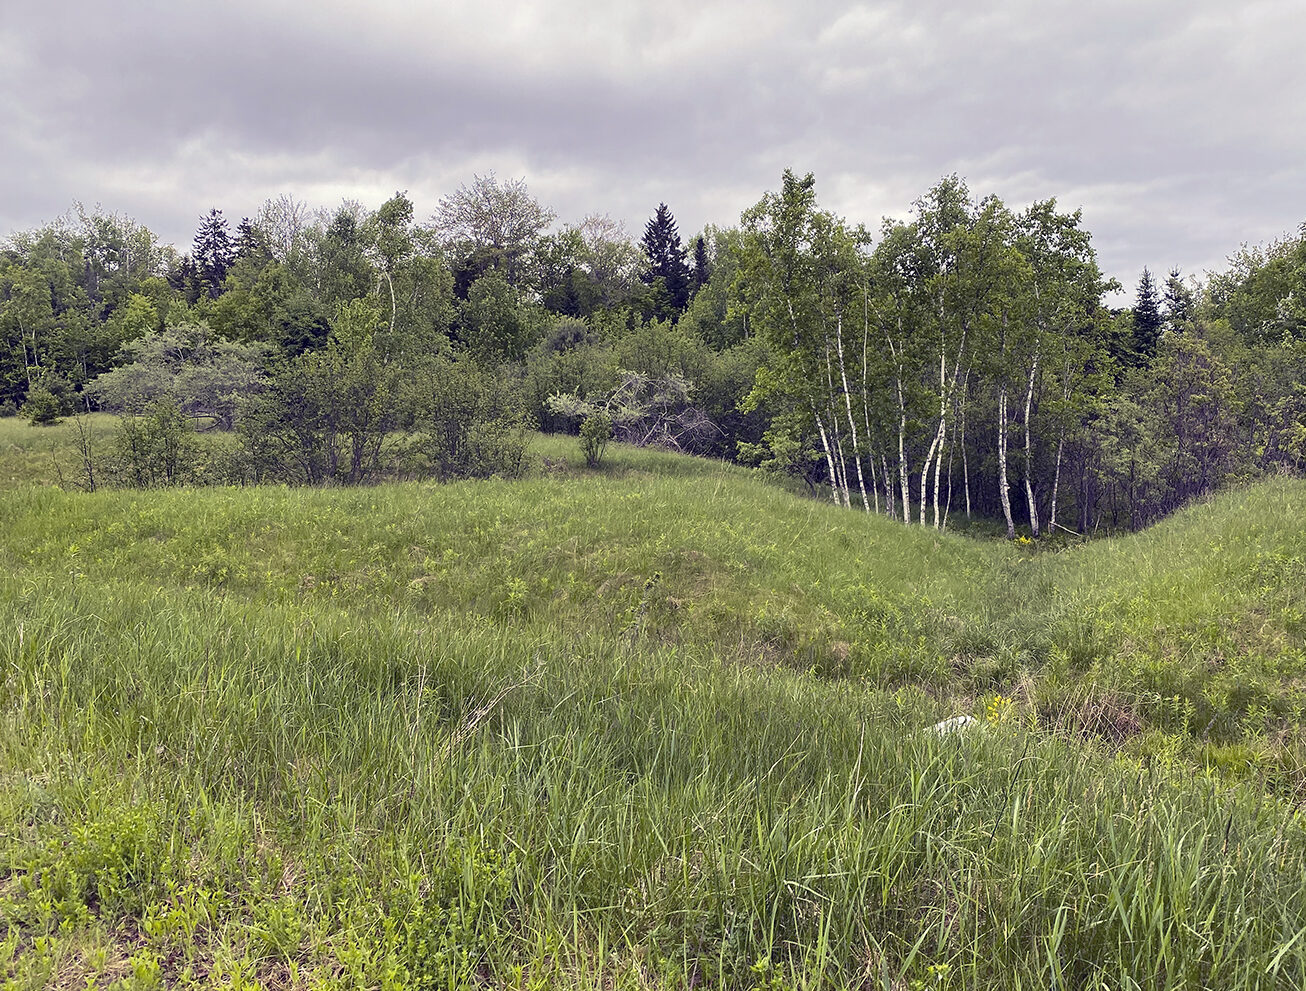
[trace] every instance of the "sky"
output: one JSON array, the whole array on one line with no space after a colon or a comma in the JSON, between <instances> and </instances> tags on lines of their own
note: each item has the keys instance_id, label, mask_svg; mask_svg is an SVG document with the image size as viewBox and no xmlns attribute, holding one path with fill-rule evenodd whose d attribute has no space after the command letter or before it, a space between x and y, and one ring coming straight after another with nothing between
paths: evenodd
<instances>
[{"instance_id":1,"label":"sky","mask_svg":"<svg viewBox=\"0 0 1306 991\"><path fill-rule=\"evenodd\" d=\"M846 3L712 0L500 2L230 0L225 3L57 0L10 6L0 24L0 236L54 220L76 201L133 217L185 251L201 216L216 205L234 223L282 192L324 207L350 197L373 209L398 190L407 191L421 220L477 173L519 179L566 224L607 213L637 235L660 201L668 203L686 238L707 224L730 225L789 169L815 173L820 206L874 229L884 217L902 217L941 176L958 173L976 195L998 194L1013 209L1053 196L1064 210L1081 209L1104 271L1132 293L1143 267L1199 275L1222 268L1236 249L1295 232L1306 216L1306 0L1003 0Z\"/></svg>"}]
</instances>

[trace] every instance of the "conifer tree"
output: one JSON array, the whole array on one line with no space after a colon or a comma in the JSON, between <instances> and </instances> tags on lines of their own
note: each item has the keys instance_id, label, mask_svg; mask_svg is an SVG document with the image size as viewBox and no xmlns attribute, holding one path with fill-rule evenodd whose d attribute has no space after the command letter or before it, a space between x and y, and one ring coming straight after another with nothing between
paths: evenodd
<instances>
[{"instance_id":1,"label":"conifer tree","mask_svg":"<svg viewBox=\"0 0 1306 991\"><path fill-rule=\"evenodd\" d=\"M1163 323L1156 287L1148 269L1144 268L1138 287L1136 304L1133 310L1134 326L1134 349L1140 365L1147 365L1156 354L1158 342Z\"/></svg>"},{"instance_id":2,"label":"conifer tree","mask_svg":"<svg viewBox=\"0 0 1306 991\"><path fill-rule=\"evenodd\" d=\"M1180 333L1192 317L1194 299L1192 291L1184 284L1180 270L1176 267L1170 271L1166 284L1164 295L1166 323L1167 328Z\"/></svg>"},{"instance_id":3,"label":"conifer tree","mask_svg":"<svg viewBox=\"0 0 1306 991\"><path fill-rule=\"evenodd\" d=\"M676 318L689 304L691 273L686 261L686 250L682 245L677 225L666 204L662 202L646 226L641 245L647 260L647 268L641 278L652 287L659 279L663 280L668 301L666 305L670 312L654 314L658 316Z\"/></svg>"},{"instance_id":4,"label":"conifer tree","mask_svg":"<svg viewBox=\"0 0 1306 991\"><path fill-rule=\"evenodd\" d=\"M235 257L228 230L228 225L220 210L213 208L202 221L194 239L192 255L201 289L216 300L222 293L225 277Z\"/></svg>"},{"instance_id":5,"label":"conifer tree","mask_svg":"<svg viewBox=\"0 0 1306 991\"><path fill-rule=\"evenodd\" d=\"M704 238L700 235L695 239L694 248L694 259L690 283L691 287L690 297L696 294L709 281L711 274L711 265L708 255Z\"/></svg>"},{"instance_id":6,"label":"conifer tree","mask_svg":"<svg viewBox=\"0 0 1306 991\"><path fill-rule=\"evenodd\" d=\"M234 246L234 259L250 259L260 264L272 260L272 254L267 238L262 229L245 216L237 226L237 234Z\"/></svg>"}]
</instances>

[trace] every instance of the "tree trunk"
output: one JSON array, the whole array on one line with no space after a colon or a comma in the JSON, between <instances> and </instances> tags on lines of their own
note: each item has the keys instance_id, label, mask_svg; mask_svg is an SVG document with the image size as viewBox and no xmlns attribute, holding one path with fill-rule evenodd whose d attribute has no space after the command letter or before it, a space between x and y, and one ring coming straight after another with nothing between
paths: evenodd
<instances>
[{"instance_id":1,"label":"tree trunk","mask_svg":"<svg viewBox=\"0 0 1306 991\"><path fill-rule=\"evenodd\" d=\"M909 479L905 451L905 436L907 419L902 388L901 378L898 379L897 391L900 413L898 436L898 451L899 471L901 490L901 505L904 524L910 524L911 520Z\"/></svg>"},{"instance_id":2,"label":"tree trunk","mask_svg":"<svg viewBox=\"0 0 1306 991\"><path fill-rule=\"evenodd\" d=\"M1025 400L1024 423L1024 440L1025 452L1024 483L1027 500L1029 519L1033 537L1038 538L1040 534L1038 511L1032 483L1033 466L1032 461L1030 422L1034 389L1039 361L1039 356L1036 350L1031 366Z\"/></svg>"},{"instance_id":3,"label":"tree trunk","mask_svg":"<svg viewBox=\"0 0 1306 991\"><path fill-rule=\"evenodd\" d=\"M1007 536L1009 540L1015 537L1014 524L1010 502L1007 463L1007 390L1004 383L999 390L998 415L998 482L1000 502L1002 507L1007 528Z\"/></svg>"},{"instance_id":4,"label":"tree trunk","mask_svg":"<svg viewBox=\"0 0 1306 991\"><path fill-rule=\"evenodd\" d=\"M887 513L892 519L896 514L894 491L892 483L892 478L887 461L887 456L882 454L881 458L882 476L884 480L885 489L886 509Z\"/></svg>"},{"instance_id":5,"label":"tree trunk","mask_svg":"<svg viewBox=\"0 0 1306 991\"><path fill-rule=\"evenodd\" d=\"M871 478L870 485L874 509L874 513L878 515L880 512L880 500L879 483L877 477L877 469L875 456L873 450L868 450L868 460Z\"/></svg>"},{"instance_id":6,"label":"tree trunk","mask_svg":"<svg viewBox=\"0 0 1306 991\"><path fill-rule=\"evenodd\" d=\"M851 396L846 373L842 335L842 315L839 315L836 325L836 342L847 417L853 449L852 455L856 466L860 492L865 511L870 513L870 503L868 498L863 474L857 429L851 402Z\"/></svg>"},{"instance_id":7,"label":"tree trunk","mask_svg":"<svg viewBox=\"0 0 1306 991\"><path fill-rule=\"evenodd\" d=\"M963 381L961 404L959 417L960 431L960 444L963 467L963 475L966 517L970 519L972 514L971 506L966 436L966 421L968 404L969 368Z\"/></svg>"},{"instance_id":8,"label":"tree trunk","mask_svg":"<svg viewBox=\"0 0 1306 991\"><path fill-rule=\"evenodd\" d=\"M836 505L841 505L835 463L823 422L819 416L813 411L818 430L822 443L827 464L829 480L832 498Z\"/></svg>"},{"instance_id":9,"label":"tree trunk","mask_svg":"<svg viewBox=\"0 0 1306 991\"><path fill-rule=\"evenodd\" d=\"M1058 499L1064 444L1064 424L1060 434L1055 462L1054 479L1050 508L1049 534L1057 527L1056 519Z\"/></svg>"}]
</instances>

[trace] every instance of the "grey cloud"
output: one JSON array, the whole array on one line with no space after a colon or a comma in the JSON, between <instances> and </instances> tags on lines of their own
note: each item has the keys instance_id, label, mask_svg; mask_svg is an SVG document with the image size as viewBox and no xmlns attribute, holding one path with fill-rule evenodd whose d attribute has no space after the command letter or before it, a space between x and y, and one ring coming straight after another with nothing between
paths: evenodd
<instances>
[{"instance_id":1,"label":"grey cloud","mask_svg":"<svg viewBox=\"0 0 1306 991\"><path fill-rule=\"evenodd\" d=\"M199 214L215 203L234 216L282 190L332 201L349 194L369 203L406 188L423 214L475 170L520 175L567 220L606 211L637 232L660 199L669 202L687 233L707 222L729 224L789 167L816 173L824 204L873 227L884 214L899 215L943 173L963 173L976 193L996 192L1014 205L1055 195L1065 208L1083 207L1106 268L1130 286L1142 267L1212 268L1239 245L1294 228L1306 213L1306 129L1299 94L1306 91L1306 70L1294 51L1306 30L1306 13L1293 2L1074 3L1021 0L977 5L950 3L625 3L358 5L328 0L317 4L232 5L221 9L162 4L126 11L88 4L18 11L0 29L0 102L11 120L0 181L0 230L34 224L62 211L73 197L133 213L167 238L186 243Z\"/></svg>"}]
</instances>

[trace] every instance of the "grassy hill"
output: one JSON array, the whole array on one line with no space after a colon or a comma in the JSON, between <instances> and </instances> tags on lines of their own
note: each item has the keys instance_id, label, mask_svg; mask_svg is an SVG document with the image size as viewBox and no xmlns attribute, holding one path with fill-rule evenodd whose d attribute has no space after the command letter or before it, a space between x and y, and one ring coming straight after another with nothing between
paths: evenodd
<instances>
[{"instance_id":1,"label":"grassy hill","mask_svg":"<svg viewBox=\"0 0 1306 991\"><path fill-rule=\"evenodd\" d=\"M1299 814L1306 645L1306 485L1286 481L1227 495L1134 536L1045 551L908 527L787 494L729 466L621 448L602 472L555 466L566 441L540 439L554 466L527 480L329 490L264 489L77 493L37 487L24 427L0 438L0 533L0 918L0 970L15 986L514 987L1289 987L1306 985L1306 834ZM936 736L927 727L958 713L979 718L966 735Z\"/></svg>"}]
</instances>

